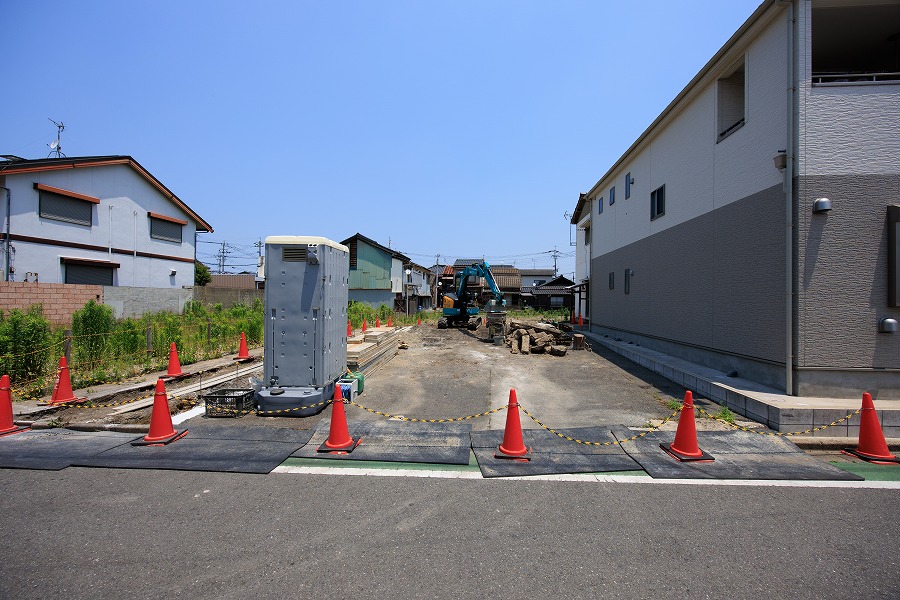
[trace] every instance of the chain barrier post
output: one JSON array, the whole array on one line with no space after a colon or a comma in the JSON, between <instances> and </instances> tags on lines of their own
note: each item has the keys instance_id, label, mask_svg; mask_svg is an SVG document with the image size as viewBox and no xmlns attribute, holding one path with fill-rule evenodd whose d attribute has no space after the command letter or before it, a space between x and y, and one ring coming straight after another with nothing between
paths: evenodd
<instances>
[{"instance_id":1,"label":"chain barrier post","mask_svg":"<svg viewBox=\"0 0 900 600\"><path fill-rule=\"evenodd\" d=\"M342 394L340 385L335 385L334 398L332 404L332 411L328 438L316 451L323 453L343 453L347 454L353 451L361 442L361 438L352 438L349 433Z\"/></svg>"},{"instance_id":2,"label":"chain barrier post","mask_svg":"<svg viewBox=\"0 0 900 600\"><path fill-rule=\"evenodd\" d=\"M874 406L873 399L869 393L863 393L862 404L860 418L860 428L858 444L855 449L843 449L842 453L855 456L873 464L900 464L900 460L890 452Z\"/></svg>"},{"instance_id":3,"label":"chain barrier post","mask_svg":"<svg viewBox=\"0 0 900 600\"><path fill-rule=\"evenodd\" d=\"M679 461L712 462L714 458L699 448L697 437L692 393L689 389L685 394L674 441L669 444L661 443L660 447L668 454Z\"/></svg>"},{"instance_id":4,"label":"chain barrier post","mask_svg":"<svg viewBox=\"0 0 900 600\"><path fill-rule=\"evenodd\" d=\"M499 446L494 455L497 458L525 461L531 461L531 449L525 446L523 439L516 390L510 389L505 430L503 441Z\"/></svg>"},{"instance_id":5,"label":"chain barrier post","mask_svg":"<svg viewBox=\"0 0 900 600\"><path fill-rule=\"evenodd\" d=\"M67 328L64 332L64 349L63 353L67 363L71 363L72 330Z\"/></svg>"}]
</instances>

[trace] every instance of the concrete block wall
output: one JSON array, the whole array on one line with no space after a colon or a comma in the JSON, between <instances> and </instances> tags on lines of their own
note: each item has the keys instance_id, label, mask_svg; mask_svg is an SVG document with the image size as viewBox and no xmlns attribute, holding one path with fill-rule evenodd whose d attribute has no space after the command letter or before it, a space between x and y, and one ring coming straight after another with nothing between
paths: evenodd
<instances>
[{"instance_id":1,"label":"concrete block wall","mask_svg":"<svg viewBox=\"0 0 900 600\"><path fill-rule=\"evenodd\" d=\"M104 297L104 287L93 285L74 285L54 283L0 282L0 310L6 312L13 309L19 309L26 310L33 305L40 303L43 307L43 314L51 324L58 326L70 326L73 313L81 308L91 300L102 304Z\"/></svg>"},{"instance_id":2,"label":"concrete block wall","mask_svg":"<svg viewBox=\"0 0 900 600\"><path fill-rule=\"evenodd\" d=\"M147 313L168 312L180 314L188 301L193 299L193 288L148 288L105 286L103 290L104 303L112 308L115 318L120 319L128 317L140 317Z\"/></svg>"}]
</instances>

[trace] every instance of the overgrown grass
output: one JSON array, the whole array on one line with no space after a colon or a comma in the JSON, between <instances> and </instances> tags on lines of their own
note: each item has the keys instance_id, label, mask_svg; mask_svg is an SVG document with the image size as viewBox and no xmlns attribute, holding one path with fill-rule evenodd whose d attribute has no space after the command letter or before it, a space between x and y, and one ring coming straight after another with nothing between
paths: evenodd
<instances>
[{"instance_id":1,"label":"overgrown grass","mask_svg":"<svg viewBox=\"0 0 900 600\"><path fill-rule=\"evenodd\" d=\"M73 388L79 388L123 380L142 373L166 368L171 344L176 343L182 365L237 352L241 332L245 333L249 346L261 345L263 332L263 303L257 299L251 306L238 304L225 310L220 304L209 308L195 302L187 303L182 314L161 312L138 318L114 319L111 308L91 301L73 315L69 370ZM14 310L7 315L0 313L0 373L9 374L17 398L34 398L45 394L52 388L58 363L65 350L65 328L53 329L43 315L39 304L26 311Z\"/></svg>"}]
</instances>

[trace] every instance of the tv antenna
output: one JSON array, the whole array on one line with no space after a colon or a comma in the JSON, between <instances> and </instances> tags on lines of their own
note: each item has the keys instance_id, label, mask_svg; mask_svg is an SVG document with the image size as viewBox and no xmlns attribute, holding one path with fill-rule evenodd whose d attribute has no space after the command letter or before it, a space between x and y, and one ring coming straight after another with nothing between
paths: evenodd
<instances>
[{"instance_id":1,"label":"tv antenna","mask_svg":"<svg viewBox=\"0 0 900 600\"><path fill-rule=\"evenodd\" d=\"M58 128L57 139L49 144L47 145L51 150L47 157L49 157L55 154L56 158L65 157L67 156L61 151L61 141L60 137L65 128L64 122L57 122L50 118L47 118Z\"/></svg>"}]
</instances>

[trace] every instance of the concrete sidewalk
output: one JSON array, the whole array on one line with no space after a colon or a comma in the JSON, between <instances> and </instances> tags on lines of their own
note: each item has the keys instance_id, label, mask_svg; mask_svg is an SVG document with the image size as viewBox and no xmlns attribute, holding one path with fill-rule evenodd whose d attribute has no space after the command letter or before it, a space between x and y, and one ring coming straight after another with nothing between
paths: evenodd
<instances>
[{"instance_id":1,"label":"concrete sidewalk","mask_svg":"<svg viewBox=\"0 0 900 600\"><path fill-rule=\"evenodd\" d=\"M779 432L808 432L800 436L791 436L792 441L797 442L801 438L823 438L812 446L827 447L826 438L837 438L836 444L847 445L848 441L858 439L860 418L858 414L846 419L847 415L861 408L863 389L858 397L838 399L788 396L778 390L738 377L728 377L725 373L700 365L623 341L618 341L589 331L585 328L576 328L576 332L584 334L590 344L600 344L622 356L671 380L692 391ZM875 407L886 438L900 438L900 400L876 400ZM893 447L900 439L888 439L888 443ZM830 424L845 419L836 425ZM808 430L825 427L817 431Z\"/></svg>"}]
</instances>

